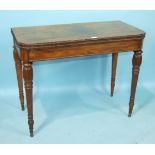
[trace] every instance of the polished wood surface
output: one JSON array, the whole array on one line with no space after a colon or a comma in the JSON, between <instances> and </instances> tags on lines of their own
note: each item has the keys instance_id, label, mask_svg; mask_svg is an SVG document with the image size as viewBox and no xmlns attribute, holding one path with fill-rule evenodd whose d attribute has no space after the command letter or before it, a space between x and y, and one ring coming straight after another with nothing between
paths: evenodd
<instances>
[{"instance_id":1,"label":"polished wood surface","mask_svg":"<svg viewBox=\"0 0 155 155\"><path fill-rule=\"evenodd\" d=\"M33 102L32 104L33 100L33 93L32 91L33 83L32 79L33 81L33 74L32 63L27 62L27 63L25 62L23 66L24 66L23 69L23 75L25 83L25 89L27 102L28 116L28 121L30 133L30 136L33 137L33 123L34 125L33 116Z\"/></svg>"},{"instance_id":2,"label":"polished wood surface","mask_svg":"<svg viewBox=\"0 0 155 155\"><path fill-rule=\"evenodd\" d=\"M137 36L143 36L144 32L143 31L125 23L120 21L113 21L111 22L98 22L69 24L56 25L44 26L23 27L16 28L12 28L12 32L14 35L18 44L23 46L29 45L27 46L34 45L41 45L45 46L46 45L66 42L68 43L87 41L101 40L105 40L119 38L129 38Z\"/></svg>"},{"instance_id":3,"label":"polished wood surface","mask_svg":"<svg viewBox=\"0 0 155 155\"><path fill-rule=\"evenodd\" d=\"M129 105L129 116L131 116L134 104L135 95L138 77L142 56L142 50L143 40L145 36L145 32L133 26L127 24L120 21L114 21L112 22L97 22L89 23L67 24L62 25L40 26L28 27L12 28L11 31L13 36L14 44L14 58L16 66L17 76L21 105L23 110L24 102L22 76L23 73L25 88L27 102L28 114L28 121L30 133L31 138L33 135L33 123L34 125L33 116L33 69L32 64L36 61L45 61L50 59L54 59L70 57L76 57L92 55L108 54L112 54L112 66L111 89L111 96L113 96L115 83L117 61L118 53L121 52L127 52L134 51L133 62L132 80L131 89L131 93Z\"/></svg>"},{"instance_id":4,"label":"polished wood surface","mask_svg":"<svg viewBox=\"0 0 155 155\"><path fill-rule=\"evenodd\" d=\"M132 62L133 66L132 73L132 78L131 93L129 105L129 112L128 116L131 117L132 112L134 104L136 90L137 82L139 74L140 66L142 62L142 50L138 51L134 51L133 59Z\"/></svg>"},{"instance_id":5,"label":"polished wood surface","mask_svg":"<svg viewBox=\"0 0 155 155\"><path fill-rule=\"evenodd\" d=\"M19 96L22 110L24 111L24 100L23 85L23 79L22 70L22 66L21 61L19 57L15 47L14 48L13 54L16 68L16 72L18 81L19 92Z\"/></svg>"},{"instance_id":6,"label":"polished wood surface","mask_svg":"<svg viewBox=\"0 0 155 155\"><path fill-rule=\"evenodd\" d=\"M118 57L118 53L112 53L112 70L111 83L111 95L112 97L114 93L115 81L116 75L117 61Z\"/></svg>"}]
</instances>

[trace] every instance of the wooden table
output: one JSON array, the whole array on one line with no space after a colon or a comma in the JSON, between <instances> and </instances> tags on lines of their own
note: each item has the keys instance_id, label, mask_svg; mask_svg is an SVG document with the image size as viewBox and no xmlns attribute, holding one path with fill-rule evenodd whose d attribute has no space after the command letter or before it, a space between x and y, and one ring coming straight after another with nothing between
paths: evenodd
<instances>
[{"instance_id":1,"label":"wooden table","mask_svg":"<svg viewBox=\"0 0 155 155\"><path fill-rule=\"evenodd\" d=\"M26 97L27 101L28 115L28 121L30 133L31 138L33 135L33 123L34 125L33 116L33 93L32 89L33 85L33 72L32 63L36 61L55 59L70 57L75 57L93 55L108 54L112 54L112 66L111 89L111 96L113 96L114 90L116 70L118 53L121 52L126 52L133 51L134 53L132 62L133 66L132 72L132 76L131 93L129 105L129 112L128 116L131 116L134 103L136 88L139 72L140 67L142 59L142 46L145 32L139 29L127 24L120 21L113 21L111 22L98 22L86 23L68 24L60 25L42 26L24 27L12 28L11 31L13 36L14 44L14 57L18 82L19 90L19 94L22 110L24 110L24 103L23 82L23 78L24 78Z\"/></svg>"}]
</instances>

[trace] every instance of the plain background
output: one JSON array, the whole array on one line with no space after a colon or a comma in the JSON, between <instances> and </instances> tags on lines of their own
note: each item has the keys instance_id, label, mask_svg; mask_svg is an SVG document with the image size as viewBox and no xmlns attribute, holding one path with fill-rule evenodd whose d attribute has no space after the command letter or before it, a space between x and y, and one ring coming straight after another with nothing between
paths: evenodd
<instances>
[{"instance_id":1,"label":"plain background","mask_svg":"<svg viewBox=\"0 0 155 155\"><path fill-rule=\"evenodd\" d=\"M1 21L0 30L1 37L0 48L0 68L1 72L0 89L1 111L0 115L2 122L0 125L0 142L3 143L155 143L155 136L153 131L155 128L154 122L155 118L153 114L154 104L154 91L155 85L154 81L155 77L154 68L155 63L154 58L154 48L155 32L153 27L155 15L155 11L0 11L0 17ZM26 111L21 113L19 104L17 83L13 58L12 53L12 37L10 31L11 27L39 25L47 25L65 23L90 22L95 21L110 21L112 20L121 20L128 23L143 29L146 33L146 37L144 41L143 56L143 62L141 68L134 111L132 119L127 118L128 108L128 104L130 92L131 74L132 64L131 62L133 53L119 54L115 94L113 98L109 97L110 91L111 65L111 55L88 57L56 60L52 61L34 63L34 109L35 131L35 136L33 139L28 137L27 115Z\"/></svg>"}]
</instances>

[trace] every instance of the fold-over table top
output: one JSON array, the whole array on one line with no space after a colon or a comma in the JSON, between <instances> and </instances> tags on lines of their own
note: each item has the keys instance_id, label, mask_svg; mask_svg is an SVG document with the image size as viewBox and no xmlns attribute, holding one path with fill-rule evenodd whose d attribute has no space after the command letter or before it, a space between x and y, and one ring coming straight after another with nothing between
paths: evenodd
<instances>
[{"instance_id":1,"label":"fold-over table top","mask_svg":"<svg viewBox=\"0 0 155 155\"><path fill-rule=\"evenodd\" d=\"M133 26L132 26L120 21L113 21L111 22L94 22L84 23L66 24L54 25L42 26L22 27L16 27L11 29L13 35L18 45L25 46L46 45L57 43L64 43L69 42L69 43L78 41L77 42L81 41L81 42L90 40L97 40L116 39L125 38L144 37L145 33L145 32Z\"/></svg>"}]
</instances>

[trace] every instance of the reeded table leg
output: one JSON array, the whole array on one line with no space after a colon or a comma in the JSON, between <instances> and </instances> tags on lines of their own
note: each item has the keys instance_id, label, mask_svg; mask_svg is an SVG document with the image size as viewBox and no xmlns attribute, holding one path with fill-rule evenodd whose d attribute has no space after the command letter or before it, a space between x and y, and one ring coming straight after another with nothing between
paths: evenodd
<instances>
[{"instance_id":1,"label":"reeded table leg","mask_svg":"<svg viewBox=\"0 0 155 155\"><path fill-rule=\"evenodd\" d=\"M30 136L33 137L33 123L34 125L33 116L33 74L32 63L26 63L26 64L24 63L23 75L25 83L26 98L27 100L28 116L28 122L29 126Z\"/></svg>"},{"instance_id":2,"label":"reeded table leg","mask_svg":"<svg viewBox=\"0 0 155 155\"><path fill-rule=\"evenodd\" d=\"M17 78L19 90L19 96L22 110L24 110L24 101L23 86L23 81L22 68L22 64L17 52L15 48L14 47L14 52L13 53L16 69Z\"/></svg>"},{"instance_id":3,"label":"reeded table leg","mask_svg":"<svg viewBox=\"0 0 155 155\"><path fill-rule=\"evenodd\" d=\"M132 78L131 93L129 105L129 112L128 116L131 117L132 112L134 104L136 89L138 78L140 67L142 60L142 52L141 50L139 51L134 51L134 54L132 62L133 64L132 74Z\"/></svg>"},{"instance_id":4,"label":"reeded table leg","mask_svg":"<svg viewBox=\"0 0 155 155\"><path fill-rule=\"evenodd\" d=\"M118 53L112 53L112 70L111 83L111 95L112 97L114 93L115 81L116 73L117 63Z\"/></svg>"}]
</instances>

